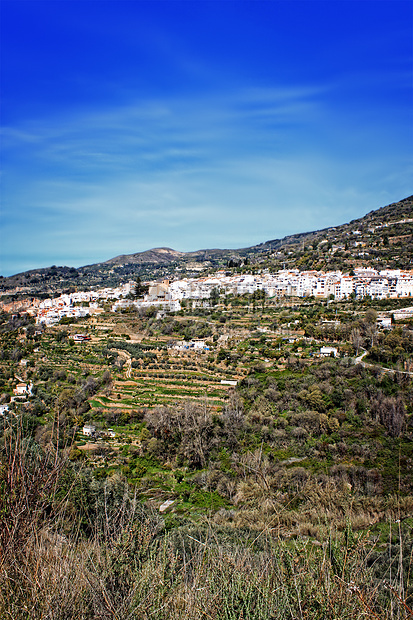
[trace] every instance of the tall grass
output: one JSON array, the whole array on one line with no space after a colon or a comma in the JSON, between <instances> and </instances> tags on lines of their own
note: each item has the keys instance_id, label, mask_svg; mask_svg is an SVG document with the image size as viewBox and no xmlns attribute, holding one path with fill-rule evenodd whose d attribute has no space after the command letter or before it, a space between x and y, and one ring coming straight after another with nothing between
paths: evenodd
<instances>
[{"instance_id":1,"label":"tall grass","mask_svg":"<svg viewBox=\"0 0 413 620\"><path fill-rule=\"evenodd\" d=\"M284 540L252 530L222 527L206 522L202 525L184 524L168 531L158 514L141 505L120 479L100 482L94 495L84 494L92 504L80 517L78 486L82 472L66 481L69 466L64 451L52 446L42 452L34 442L25 440L24 427L16 425L5 430L2 436L0 482L0 617L6 620L213 620L323 620L371 618L402 620L412 617L412 588L410 583L412 554L411 539L407 538L403 523L392 524L388 546L382 547L373 543L368 532L355 534L349 525L339 535L333 526L325 542L317 544L301 538Z\"/></svg>"}]
</instances>

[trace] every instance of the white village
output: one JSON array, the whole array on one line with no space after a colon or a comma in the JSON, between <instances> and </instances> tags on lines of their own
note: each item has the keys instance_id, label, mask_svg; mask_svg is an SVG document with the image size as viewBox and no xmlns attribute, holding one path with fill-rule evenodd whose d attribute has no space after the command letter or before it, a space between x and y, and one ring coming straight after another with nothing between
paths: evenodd
<instances>
[{"instance_id":1,"label":"white village","mask_svg":"<svg viewBox=\"0 0 413 620\"><path fill-rule=\"evenodd\" d=\"M136 282L130 281L120 287L64 294L52 299L33 300L27 311L35 315L37 324L54 325L64 317L80 317L103 312L103 305L115 312L130 308L143 309L153 307L159 311L176 312L181 310L182 301L191 300L193 307L208 307L220 296L253 294L261 290L269 300L273 300L292 297L340 300L369 297L373 299L406 298L413 296L413 270L385 269L380 271L364 267L354 269L354 275L344 274L340 271L323 272L313 271L301 271L297 269L281 270L273 274L265 271L256 275L229 275L224 271L219 271L207 277L178 279L173 281L148 282L148 293L140 299L133 298Z\"/></svg>"}]
</instances>

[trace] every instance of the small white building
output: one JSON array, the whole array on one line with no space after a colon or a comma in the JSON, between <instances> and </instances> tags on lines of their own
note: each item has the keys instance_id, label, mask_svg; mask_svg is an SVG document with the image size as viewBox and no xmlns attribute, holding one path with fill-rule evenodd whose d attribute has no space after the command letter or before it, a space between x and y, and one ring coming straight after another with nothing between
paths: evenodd
<instances>
[{"instance_id":1,"label":"small white building","mask_svg":"<svg viewBox=\"0 0 413 620\"><path fill-rule=\"evenodd\" d=\"M204 339L193 339L189 341L181 340L183 341L178 341L171 345L171 348L181 351L197 351L210 350L206 343Z\"/></svg>"},{"instance_id":2,"label":"small white building","mask_svg":"<svg viewBox=\"0 0 413 620\"><path fill-rule=\"evenodd\" d=\"M331 347L325 346L320 348L320 356L323 357L330 357L335 356L333 357L338 357L338 349L335 347Z\"/></svg>"},{"instance_id":3,"label":"small white building","mask_svg":"<svg viewBox=\"0 0 413 620\"><path fill-rule=\"evenodd\" d=\"M96 427L93 425L84 425L82 431L83 435L88 436L94 436L96 432Z\"/></svg>"},{"instance_id":4,"label":"small white building","mask_svg":"<svg viewBox=\"0 0 413 620\"><path fill-rule=\"evenodd\" d=\"M13 388L13 393L17 396L32 396L32 391L33 385L32 383L28 384L24 383L18 383L14 389Z\"/></svg>"},{"instance_id":5,"label":"small white building","mask_svg":"<svg viewBox=\"0 0 413 620\"><path fill-rule=\"evenodd\" d=\"M91 337L87 335L76 333L78 334L74 334L73 337L72 337L75 342L81 342L91 340Z\"/></svg>"}]
</instances>

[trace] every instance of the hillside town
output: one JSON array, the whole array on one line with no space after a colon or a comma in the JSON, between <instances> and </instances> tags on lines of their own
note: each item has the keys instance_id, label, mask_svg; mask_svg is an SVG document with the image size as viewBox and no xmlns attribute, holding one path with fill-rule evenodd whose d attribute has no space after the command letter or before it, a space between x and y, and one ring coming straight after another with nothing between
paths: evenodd
<instances>
[{"instance_id":1,"label":"hillside town","mask_svg":"<svg viewBox=\"0 0 413 620\"><path fill-rule=\"evenodd\" d=\"M279 299L291 297L342 300L354 298L358 300L368 296L374 299L413 297L413 270L385 269L380 271L364 267L355 269L352 274L344 274L340 271L321 272L315 271L300 271L296 269L281 270L276 273L263 272L258 274L234 274L224 271L219 271L207 277L179 279L173 281L149 282L147 295L137 299L135 293L136 282L130 281L116 288L105 288L100 290L75 292L61 295L53 299L38 300L34 299L27 303L26 311L35 316L38 324L52 325L64 318L77 318L102 312L104 306L114 312L129 308L143 309L153 307L160 311L175 312L180 311L182 302L191 301L193 306L207 307L221 296L253 294L259 291L269 299Z\"/></svg>"}]
</instances>

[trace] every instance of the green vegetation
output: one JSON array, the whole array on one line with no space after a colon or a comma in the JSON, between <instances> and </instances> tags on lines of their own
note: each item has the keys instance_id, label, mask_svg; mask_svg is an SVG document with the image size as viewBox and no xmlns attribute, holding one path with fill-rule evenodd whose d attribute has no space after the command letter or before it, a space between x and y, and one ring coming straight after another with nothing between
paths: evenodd
<instances>
[{"instance_id":1,"label":"green vegetation","mask_svg":"<svg viewBox=\"0 0 413 620\"><path fill-rule=\"evenodd\" d=\"M374 323L382 302L325 303L312 300L291 300L288 305L268 301L258 316L250 297L231 298L209 310L189 310L157 320L152 314L131 313L83 319L76 326L60 325L38 333L30 317L2 314L0 323L2 401L7 403L17 382L33 382L32 396L10 404L1 422L0 523L2 553L0 569L0 613L7 618L59 618L132 617L213 618L306 617L310 618L409 617L412 601L410 560L413 502L412 381L401 370L411 359L411 327L409 323L380 331ZM178 351L170 346L186 335L197 334L207 326L208 352ZM322 344L335 345L341 357L318 358ZM71 335L81 328L92 340L74 344ZM357 349L369 352L364 366L353 362ZM82 436L83 424L94 424L97 437ZM375 355L390 348L385 371ZM237 380L236 388L220 381Z\"/></svg>"},{"instance_id":2,"label":"green vegetation","mask_svg":"<svg viewBox=\"0 0 413 620\"><path fill-rule=\"evenodd\" d=\"M157 318L156 311L105 313L43 329L24 313L0 313L0 617L15 620L150 619L346 619L371 618L408 620L413 614L412 560L413 504L413 328L410 320L398 321L386 330L377 325L377 313L410 305L408 300L362 300L268 299L260 294L219 297L218 290L211 308L191 308L189 303L178 313ZM294 259L333 263L334 235L360 232L381 257L382 221L389 207L338 229L310 234L316 253L305 250L308 239L291 238L288 245ZM281 260L281 250L257 248L246 257L232 256L228 269L249 271ZM386 226L386 248L397 251L397 223ZM393 208L393 223L410 215L411 199ZM184 349L179 342L202 337L206 350ZM350 258L351 244L340 254L344 265ZM74 342L74 334L86 333L91 340ZM333 347L327 358L319 355L324 346ZM126 269L110 264L113 275ZM61 268L52 269L56 283ZM64 277L79 278L72 269ZM93 436L82 434L86 424ZM227 260L223 252L216 260Z\"/></svg>"},{"instance_id":3,"label":"green vegetation","mask_svg":"<svg viewBox=\"0 0 413 620\"><path fill-rule=\"evenodd\" d=\"M161 515L148 505L138 502L136 494L118 474L102 480L77 464L67 460L65 449L57 450L59 439L57 432L46 450L40 450L34 441L27 441L27 420L23 418L3 427L0 507L0 616L12 620L51 618L55 619L136 618L181 618L256 619L312 618L321 620L338 618L410 618L413 593L410 580L412 518L396 522L390 515L377 532L355 531L347 520L339 534L330 519L323 545L305 535L287 539L276 519L268 520L266 528L225 526L207 516L197 524L178 514ZM217 493L197 492L196 500L200 509L226 511ZM137 467L145 470L158 467L153 459L137 459ZM185 497L191 486L178 482L179 492ZM222 453L222 462L228 464L227 453Z\"/></svg>"}]
</instances>

